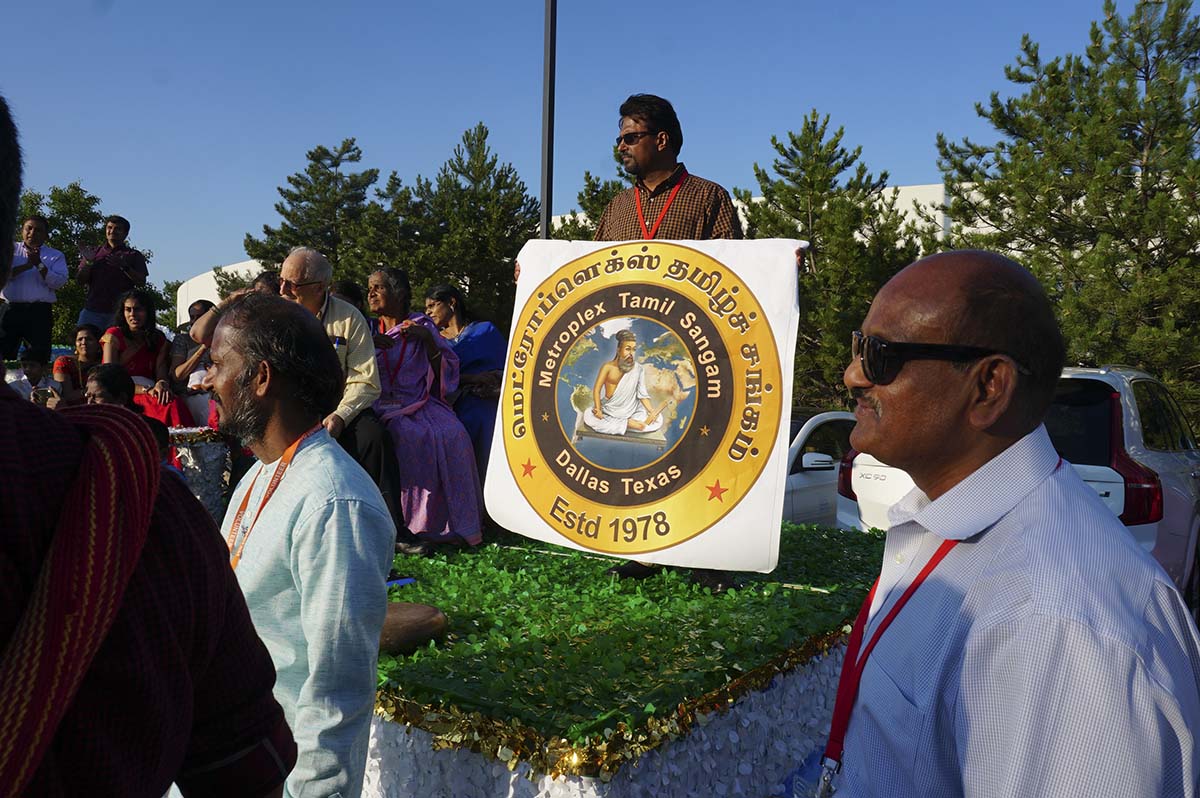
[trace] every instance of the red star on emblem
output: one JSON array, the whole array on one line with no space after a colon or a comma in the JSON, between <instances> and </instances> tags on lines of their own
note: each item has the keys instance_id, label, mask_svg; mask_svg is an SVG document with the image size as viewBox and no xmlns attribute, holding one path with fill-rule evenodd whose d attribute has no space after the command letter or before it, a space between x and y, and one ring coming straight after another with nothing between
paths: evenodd
<instances>
[{"instance_id":1,"label":"red star on emblem","mask_svg":"<svg viewBox=\"0 0 1200 798\"><path fill-rule=\"evenodd\" d=\"M531 459L527 458L526 464L522 464L523 473L521 477L531 476L534 470L537 466L531 463Z\"/></svg>"},{"instance_id":2,"label":"red star on emblem","mask_svg":"<svg viewBox=\"0 0 1200 798\"><path fill-rule=\"evenodd\" d=\"M714 486L706 486L706 487L710 494L708 498L710 501L715 498L723 503L723 494L730 489L721 487L719 479L715 481Z\"/></svg>"}]
</instances>

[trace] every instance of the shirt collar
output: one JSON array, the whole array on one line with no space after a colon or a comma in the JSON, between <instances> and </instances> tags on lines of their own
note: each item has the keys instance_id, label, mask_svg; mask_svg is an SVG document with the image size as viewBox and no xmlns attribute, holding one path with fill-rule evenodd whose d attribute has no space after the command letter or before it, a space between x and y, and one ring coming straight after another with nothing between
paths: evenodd
<instances>
[{"instance_id":1,"label":"shirt collar","mask_svg":"<svg viewBox=\"0 0 1200 798\"><path fill-rule=\"evenodd\" d=\"M1039 426L972 473L936 500L931 500L918 488L914 488L889 511L889 520L892 526L912 521L942 539L965 540L992 526L1055 472L1061 461L1043 425Z\"/></svg>"},{"instance_id":2,"label":"shirt collar","mask_svg":"<svg viewBox=\"0 0 1200 798\"><path fill-rule=\"evenodd\" d=\"M331 301L331 292L327 291L320 310L317 315L318 320L324 323L325 318Z\"/></svg>"},{"instance_id":3,"label":"shirt collar","mask_svg":"<svg viewBox=\"0 0 1200 798\"><path fill-rule=\"evenodd\" d=\"M655 196L671 189L681 180L686 173L686 168L683 162L678 162L675 169L668 178L652 190L647 188L640 178L637 180L637 186L640 191L647 192L649 196Z\"/></svg>"}]
</instances>

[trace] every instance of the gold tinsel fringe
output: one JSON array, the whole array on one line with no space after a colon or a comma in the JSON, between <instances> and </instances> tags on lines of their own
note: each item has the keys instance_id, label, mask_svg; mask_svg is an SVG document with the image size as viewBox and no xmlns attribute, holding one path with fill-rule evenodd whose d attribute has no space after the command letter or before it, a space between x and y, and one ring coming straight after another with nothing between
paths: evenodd
<instances>
[{"instance_id":1,"label":"gold tinsel fringe","mask_svg":"<svg viewBox=\"0 0 1200 798\"><path fill-rule=\"evenodd\" d=\"M521 762L529 762L533 775L598 777L607 783L625 763L634 762L643 754L671 739L685 736L694 725L705 725L712 714L727 711L737 699L751 692L765 689L775 677L790 672L826 652L845 635L840 626L837 631L814 636L801 645L784 652L765 664L732 679L719 689L679 704L674 712L666 716L653 715L635 729L622 722L580 745L574 745L564 738L547 736L514 720L502 720L474 712L464 712L453 706L423 705L385 688L377 694L376 713L386 720L421 729L432 734L434 750L464 748L504 762L511 771Z\"/></svg>"}]
</instances>

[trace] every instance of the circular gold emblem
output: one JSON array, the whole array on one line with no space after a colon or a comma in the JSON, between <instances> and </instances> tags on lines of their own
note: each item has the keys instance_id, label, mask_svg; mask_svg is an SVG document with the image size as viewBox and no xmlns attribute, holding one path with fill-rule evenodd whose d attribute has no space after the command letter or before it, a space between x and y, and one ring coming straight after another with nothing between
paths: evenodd
<instances>
[{"instance_id":1,"label":"circular gold emblem","mask_svg":"<svg viewBox=\"0 0 1200 798\"><path fill-rule=\"evenodd\" d=\"M729 513L752 488L767 463L776 440L784 401L779 356L767 318L754 295L730 269L702 252L678 244L644 241L607 247L562 266L536 288L521 310L508 356L505 392L501 407L506 459L520 492L545 523L576 545L611 554L631 555L663 549L695 537Z\"/></svg>"}]
</instances>

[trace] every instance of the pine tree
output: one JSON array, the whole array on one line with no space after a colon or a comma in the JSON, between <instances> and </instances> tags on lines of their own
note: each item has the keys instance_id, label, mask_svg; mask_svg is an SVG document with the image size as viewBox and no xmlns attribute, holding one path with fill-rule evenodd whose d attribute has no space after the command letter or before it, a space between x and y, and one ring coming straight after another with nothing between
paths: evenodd
<instances>
[{"instance_id":1,"label":"pine tree","mask_svg":"<svg viewBox=\"0 0 1200 798\"><path fill-rule=\"evenodd\" d=\"M748 237L802 238L811 241L805 270L800 276L801 315L795 361L794 402L818 407L843 406L847 397L840 378L849 358L850 333L859 327L875 293L887 279L916 258L920 250L896 205L895 193L887 191L887 172L874 177L860 160L861 146L849 151L843 145L844 129L829 133L829 115L822 117L814 109L804 120L799 133L789 132L786 143L773 136L771 142L778 155L773 164L774 177L755 163L754 170L762 200L755 201L748 190L734 190L746 211Z\"/></svg>"},{"instance_id":2,"label":"pine tree","mask_svg":"<svg viewBox=\"0 0 1200 798\"><path fill-rule=\"evenodd\" d=\"M458 283L466 293L475 312L506 328L510 320L515 292L512 277L514 259L525 242L538 234L539 206L511 164L501 162L487 145L488 129L481 123L466 132L433 181L418 177L410 190L393 180L379 197L390 202L387 210L397 228L398 263L408 267L414 290L414 303L419 306L427 287L440 282Z\"/></svg>"},{"instance_id":3,"label":"pine tree","mask_svg":"<svg viewBox=\"0 0 1200 798\"><path fill-rule=\"evenodd\" d=\"M618 168L616 178L602 181L589 171L584 171L584 188L576 195L580 207L579 212L572 210L566 219L551 233L551 237L560 240L592 240L600 218L610 201L632 184L632 178ZM615 147L613 153L615 159L620 163Z\"/></svg>"},{"instance_id":4,"label":"pine tree","mask_svg":"<svg viewBox=\"0 0 1200 798\"><path fill-rule=\"evenodd\" d=\"M1024 36L1016 62L1004 71L1017 94L1003 100L998 92L975 110L1000 136L992 145L938 138L939 159L956 225L946 245L985 247L1010 254L1037 273L1056 303L1071 362L1091 366L1114 361L1140 367L1178 388L1195 419L1200 413L1200 391L1195 384L1200 364L1200 341L1191 331L1200 318L1200 164L1197 160L1200 125L1200 24L1185 0L1139 1L1127 18L1118 15L1113 2L1105 2L1103 21L1093 24L1086 52L1043 61L1037 44Z\"/></svg>"},{"instance_id":5,"label":"pine tree","mask_svg":"<svg viewBox=\"0 0 1200 798\"><path fill-rule=\"evenodd\" d=\"M306 153L308 164L304 171L287 177L289 187L277 188L282 200L274 205L282 220L279 227L264 226L261 240L247 233L243 242L247 255L266 264L279 265L294 246L307 246L319 250L329 259L337 276L341 276L343 260L347 254L356 252L356 227L368 207L368 193L379 177L379 169L367 169L360 172L346 171L344 166L361 162L362 152L353 138L347 138L335 149L319 146ZM351 261L344 265L352 271L360 270L361 265Z\"/></svg>"}]
</instances>

